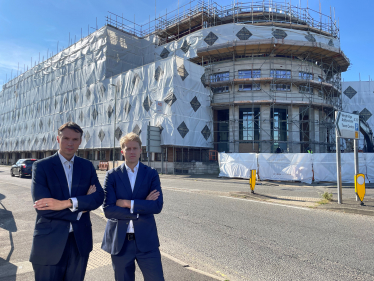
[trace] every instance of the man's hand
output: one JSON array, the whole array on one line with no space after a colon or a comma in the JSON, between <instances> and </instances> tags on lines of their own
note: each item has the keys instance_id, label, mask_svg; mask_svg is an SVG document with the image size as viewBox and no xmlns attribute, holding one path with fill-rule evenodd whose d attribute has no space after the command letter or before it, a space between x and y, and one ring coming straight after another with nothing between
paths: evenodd
<instances>
[{"instance_id":1,"label":"man's hand","mask_svg":"<svg viewBox=\"0 0 374 281\"><path fill-rule=\"evenodd\" d=\"M71 200L59 200L51 198L44 198L35 202L33 206L34 206L35 209L40 210L51 210L58 211L73 207L70 201Z\"/></svg>"},{"instance_id":2,"label":"man's hand","mask_svg":"<svg viewBox=\"0 0 374 281\"><path fill-rule=\"evenodd\" d=\"M95 192L96 192L96 186L95 185L91 185L87 193L87 195L89 195Z\"/></svg>"},{"instance_id":3,"label":"man's hand","mask_svg":"<svg viewBox=\"0 0 374 281\"><path fill-rule=\"evenodd\" d=\"M146 198L146 200L153 200L153 201L157 200L160 194L160 192L156 190L153 190Z\"/></svg>"},{"instance_id":4,"label":"man's hand","mask_svg":"<svg viewBox=\"0 0 374 281\"><path fill-rule=\"evenodd\" d=\"M124 208L129 208L130 210L131 206L131 200L119 199L117 199L116 203L116 207L117 206Z\"/></svg>"}]
</instances>

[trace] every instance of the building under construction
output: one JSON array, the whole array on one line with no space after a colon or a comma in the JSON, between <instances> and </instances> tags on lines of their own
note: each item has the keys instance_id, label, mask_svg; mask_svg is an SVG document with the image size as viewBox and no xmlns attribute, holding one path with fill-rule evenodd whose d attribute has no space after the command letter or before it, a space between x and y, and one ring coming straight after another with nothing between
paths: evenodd
<instances>
[{"instance_id":1,"label":"building under construction","mask_svg":"<svg viewBox=\"0 0 374 281\"><path fill-rule=\"evenodd\" d=\"M145 143L147 124L160 127L163 154L147 155L145 147L141 159L155 161L155 167L160 168L158 161L165 159L164 172L199 172L198 163L209 161L208 151L229 152L282 153L319 152L330 152L335 148L334 127L334 111L342 109L341 86L341 73L348 69L350 62L340 48L339 26L330 8L330 15L284 2L255 1L224 6L210 2L192 1L141 26L115 14L109 14L105 26L5 84L0 95L0 161L8 163L22 157L45 157L58 148L55 138L58 126L70 119L82 126L84 134L79 155L95 161L121 160L119 150L113 154L113 146L119 146L119 137L130 131L137 132Z\"/></svg>"}]
</instances>

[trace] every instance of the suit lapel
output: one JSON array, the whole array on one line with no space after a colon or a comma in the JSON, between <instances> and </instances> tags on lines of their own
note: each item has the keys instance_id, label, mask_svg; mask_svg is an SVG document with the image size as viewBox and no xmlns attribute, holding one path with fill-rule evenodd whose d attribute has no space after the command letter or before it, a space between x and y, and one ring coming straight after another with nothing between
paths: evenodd
<instances>
[{"instance_id":1,"label":"suit lapel","mask_svg":"<svg viewBox=\"0 0 374 281\"><path fill-rule=\"evenodd\" d=\"M80 163L80 159L76 156L74 158L73 170L72 181L71 197L76 197L79 186L80 179L82 170L81 167Z\"/></svg>"},{"instance_id":2,"label":"suit lapel","mask_svg":"<svg viewBox=\"0 0 374 281\"><path fill-rule=\"evenodd\" d=\"M136 194L140 188L144 179L146 175L146 168L143 164L139 162L139 167L135 183L133 194L134 198L136 195Z\"/></svg>"},{"instance_id":3,"label":"suit lapel","mask_svg":"<svg viewBox=\"0 0 374 281\"><path fill-rule=\"evenodd\" d=\"M130 182L125 165L124 162L120 167L121 173L120 171L119 175L125 187L126 192L130 194L132 194L132 191Z\"/></svg>"},{"instance_id":4,"label":"suit lapel","mask_svg":"<svg viewBox=\"0 0 374 281\"><path fill-rule=\"evenodd\" d=\"M67 199L70 198L67 180L66 177L65 172L60 159L58 155L58 153L57 152L54 156L53 161L53 168L59 180L60 185L65 198Z\"/></svg>"}]
</instances>

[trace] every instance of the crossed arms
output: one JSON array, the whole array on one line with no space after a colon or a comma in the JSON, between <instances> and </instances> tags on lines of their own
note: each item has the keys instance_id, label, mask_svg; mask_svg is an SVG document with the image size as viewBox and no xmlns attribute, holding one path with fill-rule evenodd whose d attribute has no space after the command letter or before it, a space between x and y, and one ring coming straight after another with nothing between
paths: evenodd
<instances>
[{"instance_id":1,"label":"crossed arms","mask_svg":"<svg viewBox=\"0 0 374 281\"><path fill-rule=\"evenodd\" d=\"M138 218L142 214L156 214L161 212L163 205L163 198L158 173L152 170L151 185L150 192L145 199L133 199L133 212L131 212L131 200L127 199L117 199L117 197L114 186L115 186L115 179L113 173L107 173L104 184L104 188L105 196L103 207L105 215L108 219L128 219L133 220Z\"/></svg>"},{"instance_id":2,"label":"crossed arms","mask_svg":"<svg viewBox=\"0 0 374 281\"><path fill-rule=\"evenodd\" d=\"M95 184L91 185L86 195L77 197L78 203L77 213L70 210L73 207L70 200L62 200L54 199L48 186L46 173L43 166L36 162L33 166L33 173L31 191L34 203L34 207L37 213L44 217L51 219L57 219L71 221L69 222L75 221L80 218L79 212L83 213L97 208L102 204L103 200L104 194L93 167L90 168L94 171L92 179Z\"/></svg>"}]
</instances>

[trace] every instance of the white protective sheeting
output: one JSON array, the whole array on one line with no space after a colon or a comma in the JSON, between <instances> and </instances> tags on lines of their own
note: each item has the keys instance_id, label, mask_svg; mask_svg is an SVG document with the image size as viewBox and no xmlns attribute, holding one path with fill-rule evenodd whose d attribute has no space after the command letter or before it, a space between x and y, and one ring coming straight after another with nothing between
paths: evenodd
<instances>
[{"instance_id":1,"label":"white protective sheeting","mask_svg":"<svg viewBox=\"0 0 374 281\"><path fill-rule=\"evenodd\" d=\"M305 153L285 154L280 154L262 153L258 154L238 153L219 153L220 176L225 177L231 177L250 178L249 173L251 169L255 169L258 165L258 176L260 180L300 181L311 184L314 172L314 182L337 182L336 154L332 153L323 153L309 154ZM365 174L365 182L374 182L374 153L359 153L359 173ZM349 183L354 183L354 153L342 153L341 162L342 182Z\"/></svg>"},{"instance_id":2,"label":"white protective sheeting","mask_svg":"<svg viewBox=\"0 0 374 281\"><path fill-rule=\"evenodd\" d=\"M179 40L165 44L156 48L155 52L157 55L156 59L161 59L161 54L163 58L167 52L168 56L176 55L182 57L193 58L197 56L197 48L210 47L204 39L212 32L217 38L212 45L220 44L230 42L240 41L237 35L244 26L252 35L246 41L255 41L274 38L273 33L275 29L281 30L285 32L287 36L282 41L286 43L288 40L293 41L299 41L310 42L312 36L315 41L314 45L321 43L327 48L339 51L340 43L337 39L310 32L291 29L276 28L269 26L256 26L249 24L242 24L232 23L203 29L185 36ZM155 58L148 56L149 63Z\"/></svg>"},{"instance_id":3,"label":"white protective sheeting","mask_svg":"<svg viewBox=\"0 0 374 281\"><path fill-rule=\"evenodd\" d=\"M259 174L259 180L270 180L293 181L299 181L307 183L311 183L313 178L312 163L312 159L311 154L301 153L277 154L265 153L256 154L258 158Z\"/></svg>"},{"instance_id":4,"label":"white protective sheeting","mask_svg":"<svg viewBox=\"0 0 374 281\"><path fill-rule=\"evenodd\" d=\"M342 82L342 110L346 112L352 113L354 111L358 111L363 116L370 127L374 132L374 117L372 116L374 113L374 81L353 81L351 82ZM359 149L364 149L364 136L360 133L359 145Z\"/></svg>"},{"instance_id":5,"label":"white protective sheeting","mask_svg":"<svg viewBox=\"0 0 374 281\"><path fill-rule=\"evenodd\" d=\"M255 153L218 153L218 157L220 172L219 176L222 177L238 178L242 178L249 179L250 177L250 170L257 169L257 157Z\"/></svg>"},{"instance_id":6,"label":"white protective sheeting","mask_svg":"<svg viewBox=\"0 0 374 281\"><path fill-rule=\"evenodd\" d=\"M174 56L143 66L144 54L153 53L154 49L152 38L147 40L140 39L106 26L73 45L6 84L0 94L0 151L35 151L57 149L56 136L58 127L69 120L79 124L84 131L81 148L108 148L113 146L114 138L118 147L120 136L132 131L139 133L144 143L146 139L147 123L162 128L162 145L174 145L198 147L212 147L212 111L210 107L210 91L204 87L200 77L204 74L204 68L190 62L185 59ZM114 115L116 111L116 127L114 128ZM115 95L117 106L115 111Z\"/></svg>"}]
</instances>

